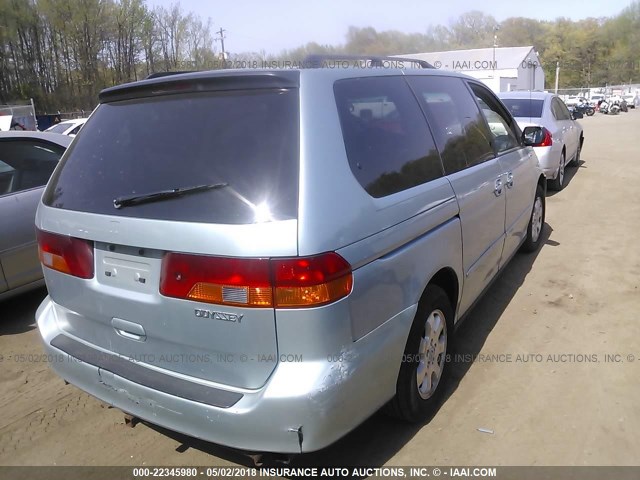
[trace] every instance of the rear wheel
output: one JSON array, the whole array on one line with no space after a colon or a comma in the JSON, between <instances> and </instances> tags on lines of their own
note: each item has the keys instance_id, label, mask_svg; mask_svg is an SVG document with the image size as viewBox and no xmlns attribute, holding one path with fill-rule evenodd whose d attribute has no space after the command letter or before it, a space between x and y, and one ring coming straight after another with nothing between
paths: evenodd
<instances>
[{"instance_id":1,"label":"rear wheel","mask_svg":"<svg viewBox=\"0 0 640 480\"><path fill-rule=\"evenodd\" d=\"M542 242L542 236L544 225L546 208L544 192L543 188L539 184L536 189L535 197L529 224L527 228L527 235L525 241L521 247L523 252L533 252L537 250Z\"/></svg>"},{"instance_id":2,"label":"rear wheel","mask_svg":"<svg viewBox=\"0 0 640 480\"><path fill-rule=\"evenodd\" d=\"M560 161L557 173L555 179L549 182L549 186L554 190L559 191L564 188L565 170L565 166L566 159L564 150L561 155Z\"/></svg>"},{"instance_id":3,"label":"rear wheel","mask_svg":"<svg viewBox=\"0 0 640 480\"><path fill-rule=\"evenodd\" d=\"M409 334L397 381L396 394L387 407L387 412L405 421L414 422L423 421L434 414L440 402L448 374L447 357L452 345L453 309L446 293L439 286L429 285L421 300Z\"/></svg>"}]
</instances>

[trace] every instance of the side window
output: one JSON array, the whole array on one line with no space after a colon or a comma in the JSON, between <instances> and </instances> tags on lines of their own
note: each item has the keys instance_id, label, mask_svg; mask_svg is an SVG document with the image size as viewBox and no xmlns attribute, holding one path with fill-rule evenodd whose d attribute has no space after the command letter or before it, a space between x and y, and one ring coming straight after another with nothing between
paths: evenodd
<instances>
[{"instance_id":1,"label":"side window","mask_svg":"<svg viewBox=\"0 0 640 480\"><path fill-rule=\"evenodd\" d=\"M0 160L0 196L7 194L12 192L14 187L14 179L16 176L16 170L8 164Z\"/></svg>"},{"instance_id":2,"label":"side window","mask_svg":"<svg viewBox=\"0 0 640 480\"><path fill-rule=\"evenodd\" d=\"M565 106L563 109L563 105L557 97L553 97L551 101L551 106L552 112L556 120L566 120L570 119L570 115Z\"/></svg>"},{"instance_id":3,"label":"side window","mask_svg":"<svg viewBox=\"0 0 640 480\"><path fill-rule=\"evenodd\" d=\"M451 174L493 158L495 155L490 142L491 136L484 119L476 103L462 79L442 76L412 76L407 78L418 97L430 123L438 148L441 153L446 174Z\"/></svg>"},{"instance_id":4,"label":"side window","mask_svg":"<svg viewBox=\"0 0 640 480\"><path fill-rule=\"evenodd\" d=\"M370 77L364 78L340 80L335 83L334 89L349 165L356 179L371 196L379 198L419 185L443 176L442 163L422 112L406 82L402 77Z\"/></svg>"},{"instance_id":5,"label":"side window","mask_svg":"<svg viewBox=\"0 0 640 480\"><path fill-rule=\"evenodd\" d=\"M18 140L6 140L0 141L0 195L3 195L42 186L46 184L64 151L63 147L40 141L28 139L20 139Z\"/></svg>"},{"instance_id":6,"label":"side window","mask_svg":"<svg viewBox=\"0 0 640 480\"><path fill-rule=\"evenodd\" d=\"M572 120L571 113L565 103L560 100L558 100L559 105L564 119L567 120Z\"/></svg>"},{"instance_id":7,"label":"side window","mask_svg":"<svg viewBox=\"0 0 640 480\"><path fill-rule=\"evenodd\" d=\"M557 99L553 98L551 100L550 107L552 114L555 120L559 120L561 119L559 111L557 107L556 100Z\"/></svg>"},{"instance_id":8,"label":"side window","mask_svg":"<svg viewBox=\"0 0 640 480\"><path fill-rule=\"evenodd\" d=\"M83 125L78 125L78 126L74 128L71 132L68 133L68 135L77 135L79 132L82 126Z\"/></svg>"},{"instance_id":9,"label":"side window","mask_svg":"<svg viewBox=\"0 0 640 480\"><path fill-rule=\"evenodd\" d=\"M503 107L487 89L477 84L470 83L470 87L476 96L477 102L484 114L493 138L492 143L496 152L500 153L517 147L521 144L518 139L518 130L514 126L514 121L507 113Z\"/></svg>"}]
</instances>

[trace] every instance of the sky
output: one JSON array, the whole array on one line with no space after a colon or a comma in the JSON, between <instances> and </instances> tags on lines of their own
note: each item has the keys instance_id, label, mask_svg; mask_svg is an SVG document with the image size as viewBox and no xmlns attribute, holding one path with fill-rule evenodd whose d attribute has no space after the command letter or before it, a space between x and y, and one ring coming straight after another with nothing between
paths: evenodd
<instances>
[{"instance_id":1,"label":"sky","mask_svg":"<svg viewBox=\"0 0 640 480\"><path fill-rule=\"evenodd\" d=\"M507 18L517 16L546 20L554 20L559 17L565 17L575 20L591 17L608 17L616 15L631 4L631 0L490 0L482 2L471 0L324 0L317 1L292 0L179 0L183 13L193 12L204 20L211 18L213 30L225 29L225 50L232 53L253 52L279 53L284 49L292 49L310 42L335 45L343 44L349 26L366 27L370 26L378 30L398 30L407 33L424 33L429 25L447 25L461 14L473 10L479 10L501 21ZM157 5L168 7L178 2L178 0L146 0L150 7Z\"/></svg>"}]
</instances>

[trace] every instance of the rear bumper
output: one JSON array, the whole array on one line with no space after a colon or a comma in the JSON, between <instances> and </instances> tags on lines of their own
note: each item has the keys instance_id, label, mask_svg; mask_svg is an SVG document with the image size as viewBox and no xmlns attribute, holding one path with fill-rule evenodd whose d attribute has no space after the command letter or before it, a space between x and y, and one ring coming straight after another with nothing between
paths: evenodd
<instances>
[{"instance_id":1,"label":"rear bumper","mask_svg":"<svg viewBox=\"0 0 640 480\"><path fill-rule=\"evenodd\" d=\"M556 156L554 153L553 147L549 146L550 147L534 147L534 150L538 159L540 168L541 168L544 174L546 179L553 180L557 175L559 164L559 155Z\"/></svg>"},{"instance_id":2,"label":"rear bumper","mask_svg":"<svg viewBox=\"0 0 640 480\"><path fill-rule=\"evenodd\" d=\"M323 361L280 361L266 384L261 389L253 390L233 388L150 368L143 364L135 363L136 374L121 363L130 361L114 355L65 334L57 325L55 304L48 296L38 309L36 317L46 353L58 360L50 363L55 372L70 383L116 408L154 424L204 440L243 450L285 453L298 453L318 450L334 442L358 425L388 401L392 396L408 329L415 314L415 306L408 308L353 344L351 349L339 358L328 358ZM155 382L140 379L146 372L156 378Z\"/></svg>"}]
</instances>

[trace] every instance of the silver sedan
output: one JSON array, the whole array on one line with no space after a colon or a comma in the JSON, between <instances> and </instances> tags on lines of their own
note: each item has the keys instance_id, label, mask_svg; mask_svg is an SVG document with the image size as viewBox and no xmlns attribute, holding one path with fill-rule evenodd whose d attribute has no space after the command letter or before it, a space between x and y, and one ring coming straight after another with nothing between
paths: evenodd
<instances>
[{"instance_id":1,"label":"silver sedan","mask_svg":"<svg viewBox=\"0 0 640 480\"><path fill-rule=\"evenodd\" d=\"M0 132L0 300L44 284L42 270L38 257L34 223L36 209L44 188L59 160L73 138L65 135L32 131Z\"/></svg>"},{"instance_id":2,"label":"silver sedan","mask_svg":"<svg viewBox=\"0 0 640 480\"><path fill-rule=\"evenodd\" d=\"M552 93L540 92L518 91L520 92L502 92L497 95L515 118L519 126L523 131L526 126L539 126L544 127L544 135L541 142L534 147L539 162L551 189L556 190L563 190L565 183L565 169L567 165L579 166L580 160L580 154L584 140L583 128L575 119L562 100Z\"/></svg>"}]
</instances>

